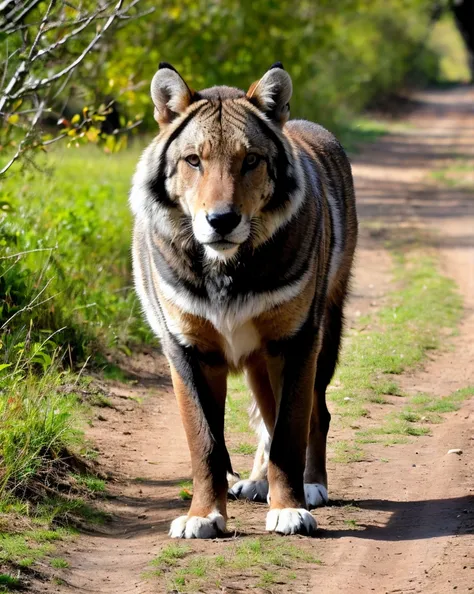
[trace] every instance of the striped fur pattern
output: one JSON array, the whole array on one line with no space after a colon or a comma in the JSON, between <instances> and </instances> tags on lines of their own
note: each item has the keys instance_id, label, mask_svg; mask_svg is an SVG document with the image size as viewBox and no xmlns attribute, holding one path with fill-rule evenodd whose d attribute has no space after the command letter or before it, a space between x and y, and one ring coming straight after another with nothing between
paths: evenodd
<instances>
[{"instance_id":1,"label":"striped fur pattern","mask_svg":"<svg viewBox=\"0 0 474 594\"><path fill-rule=\"evenodd\" d=\"M169 362L173 383L191 453L194 487L190 511L172 523L170 537L211 538L225 530L228 474L233 472L224 439L224 415L228 373L244 371L255 402L254 420L261 438L250 480L237 482L230 489L232 496L269 501L267 529L285 534L314 532L317 522L307 509L327 502L326 442L330 418L324 397L336 365L343 321L343 311L357 235L355 203L350 163L337 140L325 129L308 121L288 120L292 84L289 75L278 62L246 92L227 87L216 87L198 92L192 91L172 66L162 63L152 82L151 92L160 133L142 155L134 179L129 201L135 217L133 259L136 288L149 323L158 336Z\"/></svg>"}]
</instances>

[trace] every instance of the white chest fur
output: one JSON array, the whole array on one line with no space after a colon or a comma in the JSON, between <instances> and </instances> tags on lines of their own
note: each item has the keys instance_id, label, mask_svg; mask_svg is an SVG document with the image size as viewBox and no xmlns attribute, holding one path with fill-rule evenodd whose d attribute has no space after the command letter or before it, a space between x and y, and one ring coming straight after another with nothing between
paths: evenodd
<instances>
[{"instance_id":1,"label":"white chest fur","mask_svg":"<svg viewBox=\"0 0 474 594\"><path fill-rule=\"evenodd\" d=\"M242 358L250 354L260 347L260 337L254 325L251 321L248 321L242 325L237 327L230 331L228 330L221 333L224 340L224 348L227 359L236 366Z\"/></svg>"},{"instance_id":2,"label":"white chest fur","mask_svg":"<svg viewBox=\"0 0 474 594\"><path fill-rule=\"evenodd\" d=\"M307 272L295 282L271 291L255 294L251 293L237 298L226 304L214 304L207 299L203 299L192 294L184 288L178 291L166 282L158 273L160 289L163 297L183 312L206 319L212 323L223 339L225 352L229 362L237 365L241 358L258 349L260 345L260 337L252 320L264 312L295 297L304 289L312 273L313 268L309 267ZM179 319L171 319L164 308L164 315L166 319L168 328L183 345L189 345L186 336L186 329L180 327Z\"/></svg>"},{"instance_id":3,"label":"white chest fur","mask_svg":"<svg viewBox=\"0 0 474 594\"><path fill-rule=\"evenodd\" d=\"M175 292L163 282L160 287L164 290L165 298L185 312L207 319L216 329L222 340L222 347L229 363L238 366L240 360L258 349L261 343L260 336L252 320L252 312L243 307L235 307L225 310L221 307L214 309L209 302L203 303L196 299L191 299ZM165 303L162 312L168 329L182 345L189 346L194 343L195 337L194 331L192 337L188 334L189 330L186 321L178 316L170 315Z\"/></svg>"}]
</instances>

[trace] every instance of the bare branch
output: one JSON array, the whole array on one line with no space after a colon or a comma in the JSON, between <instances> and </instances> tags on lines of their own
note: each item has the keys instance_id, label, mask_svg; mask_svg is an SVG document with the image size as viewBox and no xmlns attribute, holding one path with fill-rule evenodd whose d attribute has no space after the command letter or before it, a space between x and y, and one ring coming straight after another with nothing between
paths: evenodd
<instances>
[{"instance_id":1,"label":"bare branch","mask_svg":"<svg viewBox=\"0 0 474 594\"><path fill-rule=\"evenodd\" d=\"M32 11L38 4L37 0L15 1L0 1L3 18L0 24L0 32L12 29L16 35L14 51L8 53L8 38L6 44L7 53L2 75L4 85L0 93L0 114L8 124L1 132L0 144L2 148L11 146L21 133L25 136L14 149L15 153L0 171L0 177L21 157L26 157L26 153L32 149L46 147L68 136L82 138L89 126L100 127L95 123L99 118L90 118L86 112L80 126L67 124L67 128L48 140L42 139L41 132L36 130L45 112L51 113L58 99L67 103L65 90L70 84L73 76L89 54L99 48L104 56L109 46L100 42L110 30L153 11L148 9L140 14L135 8L141 0L105 0L91 4L92 9L81 0L74 6L67 0L48 0L36 12ZM137 122L129 126L115 129L112 134L116 135L134 128L141 123ZM78 18L70 19L66 7L71 7ZM93 137L87 136L93 142L97 141L97 135ZM47 32L61 28L58 34ZM10 20L5 22L5 12ZM25 16L30 17L26 23Z\"/></svg>"},{"instance_id":2,"label":"bare branch","mask_svg":"<svg viewBox=\"0 0 474 594\"><path fill-rule=\"evenodd\" d=\"M16 99L27 93L36 91L47 86L66 75L77 67L102 37L104 33L108 30L117 17L117 11L119 11L123 3L123 0L118 0L115 10L109 17L101 31L100 30L78 57L69 65L65 68L56 73L50 77L41 79L37 81L33 84L22 89L8 96L9 99ZM0 102L0 110L3 108Z\"/></svg>"},{"instance_id":3,"label":"bare branch","mask_svg":"<svg viewBox=\"0 0 474 594\"><path fill-rule=\"evenodd\" d=\"M3 95L0 99L0 111L3 111L5 105L10 98L9 94L19 80L23 76L27 73L27 61L22 61L16 70L6 88Z\"/></svg>"},{"instance_id":4,"label":"bare branch","mask_svg":"<svg viewBox=\"0 0 474 594\"><path fill-rule=\"evenodd\" d=\"M71 38L76 36L88 27L106 8L104 7L96 12L91 14L83 23L80 27L78 27L62 38L48 47L38 52L35 56L31 57L31 61L32 63L45 55L50 53L59 47L67 43Z\"/></svg>"},{"instance_id":5,"label":"bare branch","mask_svg":"<svg viewBox=\"0 0 474 594\"><path fill-rule=\"evenodd\" d=\"M7 14L5 18L6 22L6 26L4 27L0 26L0 31L7 32L5 33L11 32L15 29L15 25L20 22L27 17L30 12L39 4L40 4L41 0L33 0L28 6L24 7L22 11L15 17L15 13L23 7L23 3L19 3L18 7L13 8L11 12Z\"/></svg>"},{"instance_id":6,"label":"bare branch","mask_svg":"<svg viewBox=\"0 0 474 594\"><path fill-rule=\"evenodd\" d=\"M28 56L28 60L32 62L32 56L35 50L37 45L43 34L44 27L48 19L56 0L51 0L41 22L39 28L38 32L34 41L32 45Z\"/></svg>"},{"instance_id":7,"label":"bare branch","mask_svg":"<svg viewBox=\"0 0 474 594\"><path fill-rule=\"evenodd\" d=\"M0 176L4 174L22 154L28 142L31 137L36 126L43 112L44 108L44 100L39 105L39 106L35 115L32 121L29 129L26 135L22 141L21 141L17 150L13 157L10 160L0 171Z\"/></svg>"}]
</instances>

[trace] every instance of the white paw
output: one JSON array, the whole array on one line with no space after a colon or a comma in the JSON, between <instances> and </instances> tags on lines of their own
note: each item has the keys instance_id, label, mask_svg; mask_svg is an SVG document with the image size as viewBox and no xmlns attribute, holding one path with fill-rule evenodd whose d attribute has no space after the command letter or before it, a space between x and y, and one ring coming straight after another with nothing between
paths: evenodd
<instances>
[{"instance_id":1,"label":"white paw","mask_svg":"<svg viewBox=\"0 0 474 594\"><path fill-rule=\"evenodd\" d=\"M214 538L225 531L226 526L226 522L223 516L217 512L213 512L206 517L192 516L181 516L175 519L171 524L169 534L170 538L184 538L189 539L193 538L208 539Z\"/></svg>"},{"instance_id":2,"label":"white paw","mask_svg":"<svg viewBox=\"0 0 474 594\"><path fill-rule=\"evenodd\" d=\"M227 478L229 486L233 486L234 485L239 481L241 480L239 474L235 472L233 473L227 472Z\"/></svg>"},{"instance_id":3,"label":"white paw","mask_svg":"<svg viewBox=\"0 0 474 594\"><path fill-rule=\"evenodd\" d=\"M250 480L248 479L239 481L232 486L229 490L229 494L239 499L245 499L258 502L267 502L268 490L268 480Z\"/></svg>"},{"instance_id":4,"label":"white paw","mask_svg":"<svg viewBox=\"0 0 474 594\"><path fill-rule=\"evenodd\" d=\"M288 535L289 534L298 534L311 535L317 530L317 524L315 519L310 512L304 509L290 508L274 509L268 512L266 520L266 530Z\"/></svg>"},{"instance_id":5,"label":"white paw","mask_svg":"<svg viewBox=\"0 0 474 594\"><path fill-rule=\"evenodd\" d=\"M326 505L329 501L328 494L326 487L321 484L316 483L312 484L305 484L304 486L306 503L309 509L311 509L322 506Z\"/></svg>"}]
</instances>

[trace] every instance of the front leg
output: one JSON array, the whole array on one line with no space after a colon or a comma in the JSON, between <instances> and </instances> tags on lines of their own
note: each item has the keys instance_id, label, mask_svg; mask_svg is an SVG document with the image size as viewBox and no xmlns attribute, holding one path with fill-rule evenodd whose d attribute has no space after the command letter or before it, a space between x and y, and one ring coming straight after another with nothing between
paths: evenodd
<instances>
[{"instance_id":1,"label":"front leg","mask_svg":"<svg viewBox=\"0 0 474 594\"><path fill-rule=\"evenodd\" d=\"M313 534L317 527L316 521L307 509L304 486L304 478L305 462L314 389L317 354L317 331L307 321L295 337L273 344L270 349L280 360L280 370L279 407L271 446L268 471L270 510L267 515L266 529L284 534Z\"/></svg>"},{"instance_id":2,"label":"front leg","mask_svg":"<svg viewBox=\"0 0 474 594\"><path fill-rule=\"evenodd\" d=\"M229 456L224 441L224 415L226 391L227 367L222 361L204 361L197 348L174 344L169 357L173 385L186 434L191 456L193 476L193 496L191 506L187 515L179 517L172 522L169 534L172 538L213 538L225 531L227 517L226 504L228 483L226 473L232 470Z\"/></svg>"}]
</instances>

